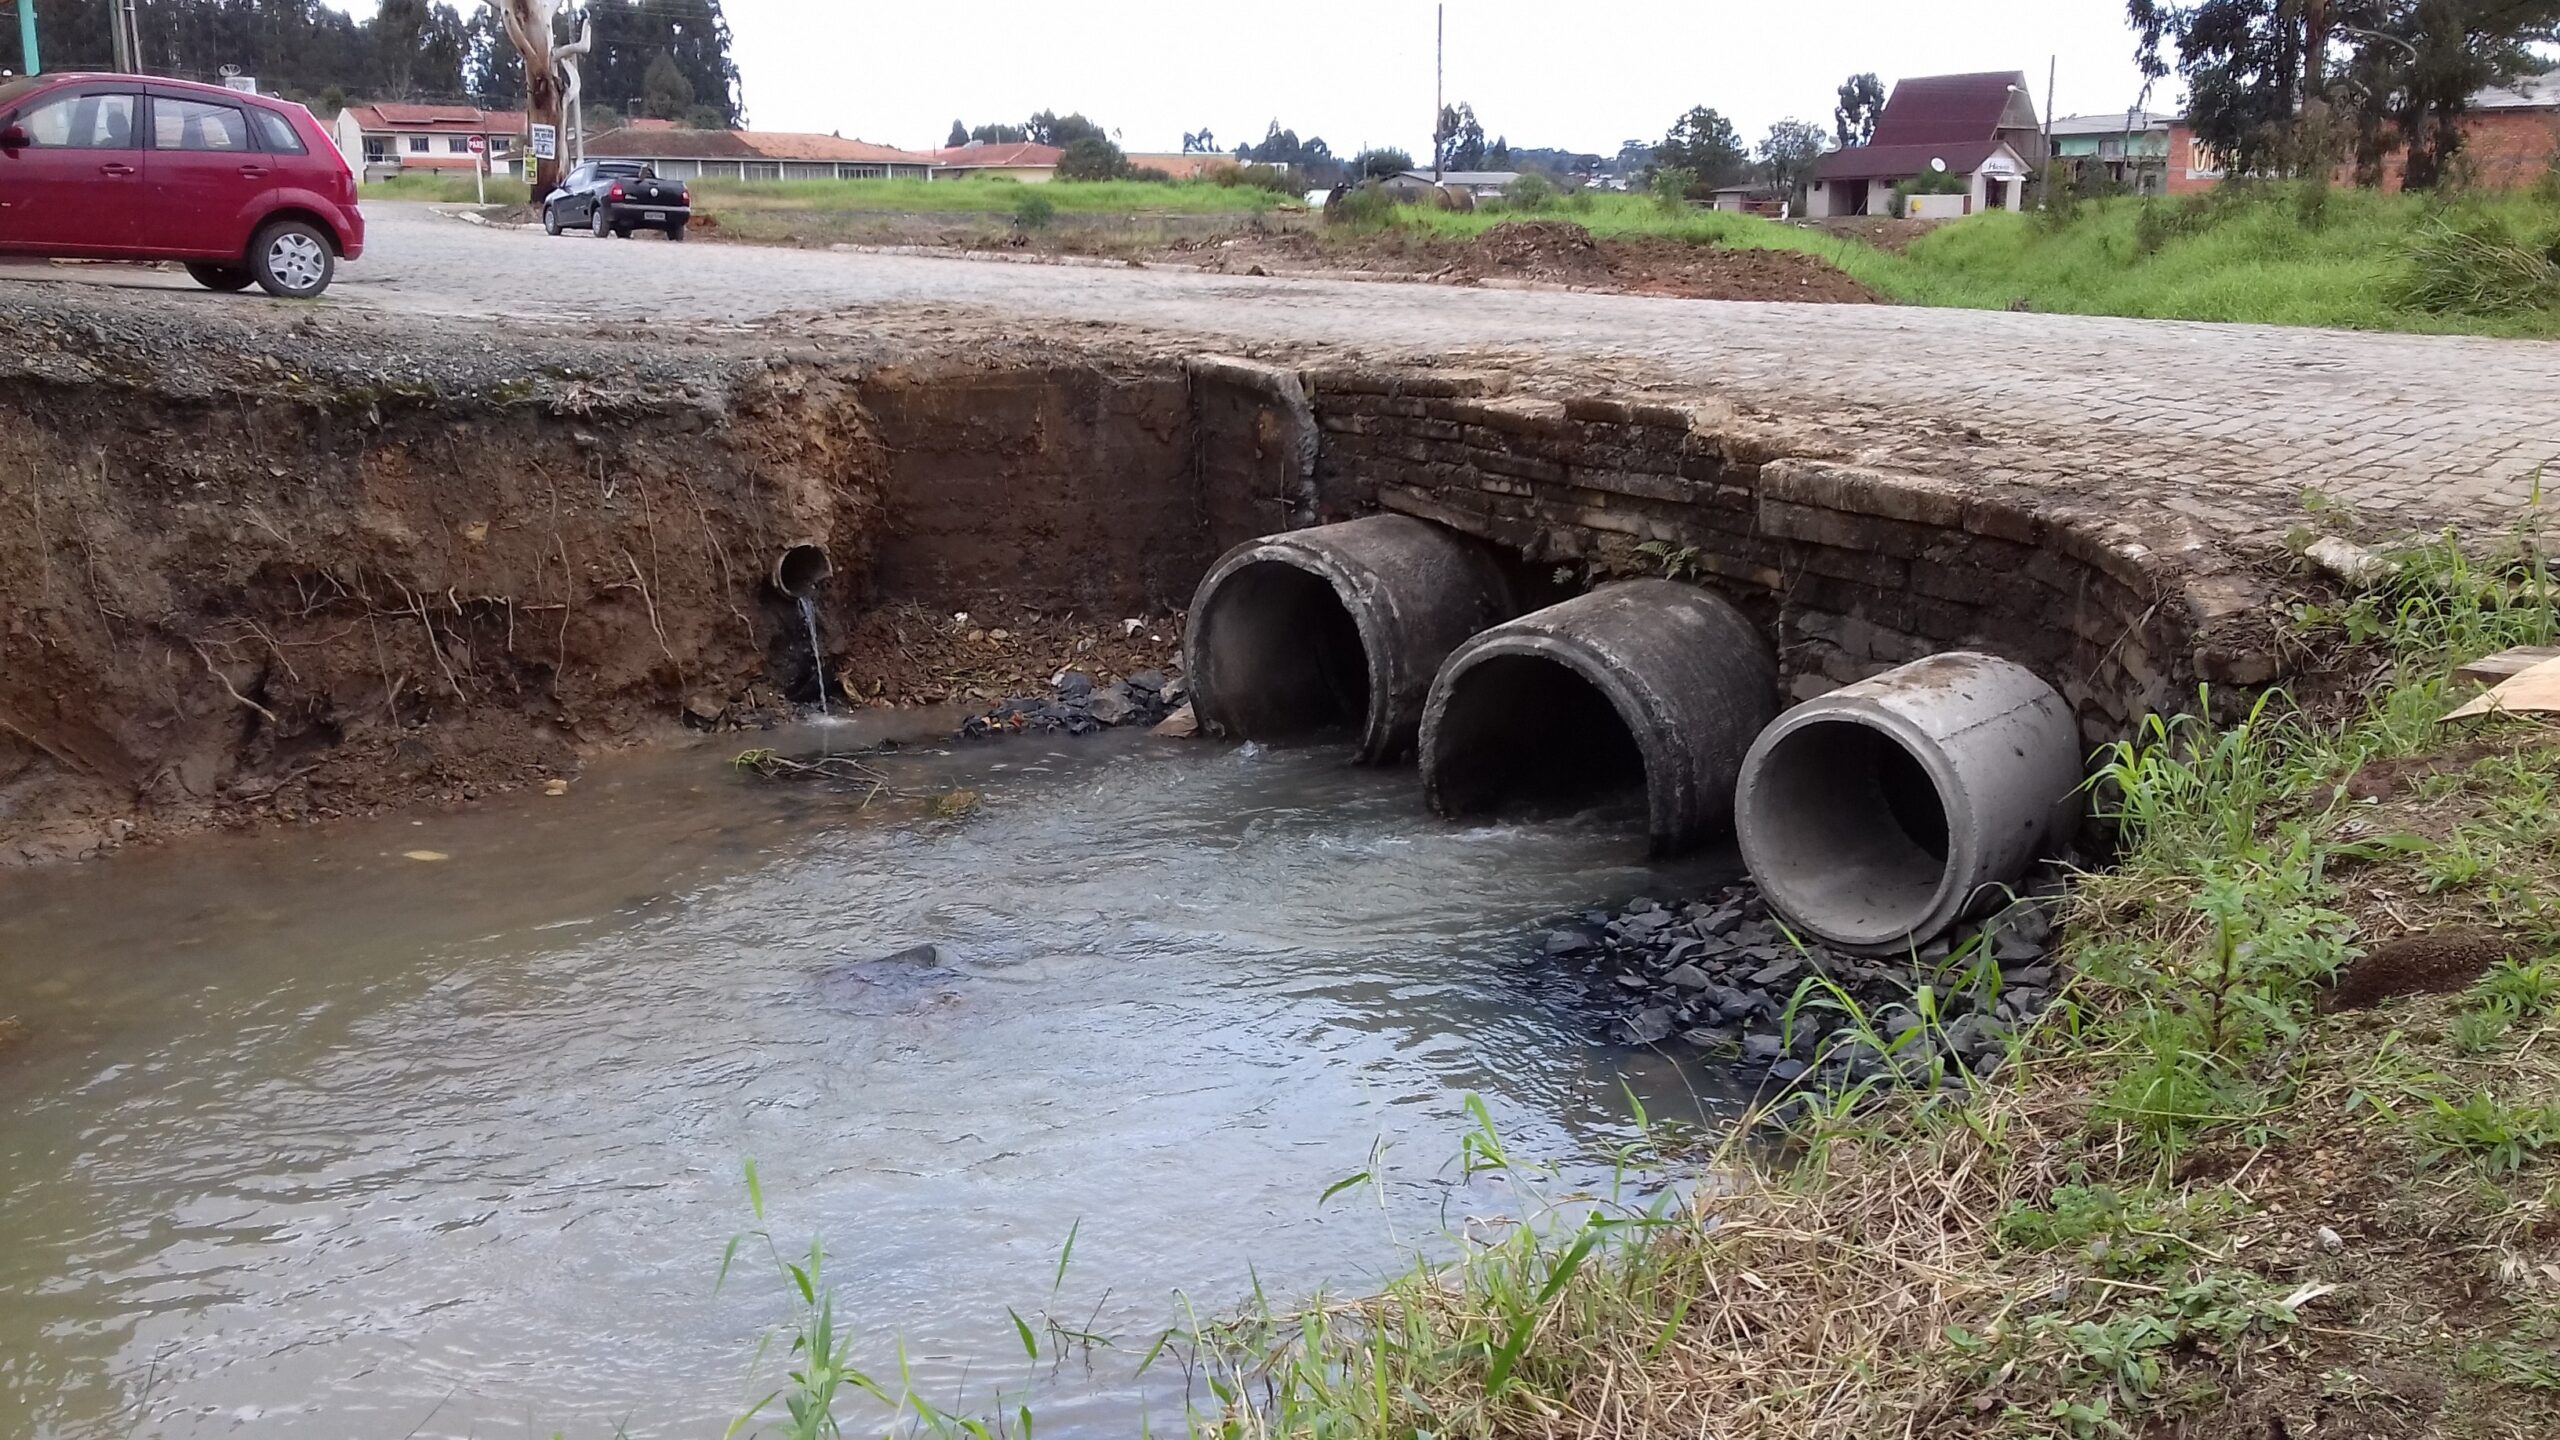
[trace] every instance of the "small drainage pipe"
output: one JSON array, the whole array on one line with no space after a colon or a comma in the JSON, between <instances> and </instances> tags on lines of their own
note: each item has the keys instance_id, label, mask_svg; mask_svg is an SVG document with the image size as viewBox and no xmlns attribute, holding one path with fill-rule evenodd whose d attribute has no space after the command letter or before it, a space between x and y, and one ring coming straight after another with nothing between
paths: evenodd
<instances>
[{"instance_id":1,"label":"small drainage pipe","mask_svg":"<svg viewBox=\"0 0 2560 1440\"><path fill-rule=\"evenodd\" d=\"M1190 608L1185 667L1199 721L1214 731L1248 739L1291 739L1338 723L1358 729L1361 760L1383 764L1411 750L1432 678L1445 656L1465 639L1514 612L1509 583L1493 552L1479 542L1413 517L1384 514L1256 539L1226 553L1203 578Z\"/></svg>"},{"instance_id":2,"label":"small drainage pipe","mask_svg":"<svg viewBox=\"0 0 2560 1440\"><path fill-rule=\"evenodd\" d=\"M771 580L777 590L792 599L807 600L814 598L819 588L832 574L831 560L823 547L813 542L791 544L777 556L771 571Z\"/></svg>"},{"instance_id":3,"label":"small drainage pipe","mask_svg":"<svg viewBox=\"0 0 2560 1440\"><path fill-rule=\"evenodd\" d=\"M1926 942L1988 902L2067 834L2083 777L2079 731L2069 706L2049 685L2016 663L1973 652L1951 652L1916 661L1793 708L1758 738L1744 764L1736 809L1742 855L1771 907L1799 929L1842 949L1883 954Z\"/></svg>"},{"instance_id":4,"label":"small drainage pipe","mask_svg":"<svg viewBox=\"0 0 2560 1440\"><path fill-rule=\"evenodd\" d=\"M1643 579L1616 583L1486 630L1453 653L1433 684L1421 727L1421 762L1426 798L1442 814L1488 813L1513 800L1543 795L1581 801L1612 781L1641 782L1647 797L1649 836L1656 852L1672 852L1728 834L1739 767L1751 740L1777 713L1777 670L1768 640L1732 606L1705 590L1667 580Z\"/></svg>"}]
</instances>

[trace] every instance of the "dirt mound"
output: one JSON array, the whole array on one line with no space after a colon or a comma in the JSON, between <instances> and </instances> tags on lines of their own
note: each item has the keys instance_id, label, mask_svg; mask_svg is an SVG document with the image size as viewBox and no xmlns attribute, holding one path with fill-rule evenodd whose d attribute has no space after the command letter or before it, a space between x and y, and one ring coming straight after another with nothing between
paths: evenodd
<instances>
[{"instance_id":1,"label":"dirt mound","mask_svg":"<svg viewBox=\"0 0 2560 1440\"><path fill-rule=\"evenodd\" d=\"M1475 279L1506 278L1687 298L1828 303L1876 303L1880 297L1853 278L1824 261L1792 251L1732 249L1665 238L1601 238L1570 222L1544 221L1502 223L1459 249L1452 266L1457 274Z\"/></svg>"}]
</instances>

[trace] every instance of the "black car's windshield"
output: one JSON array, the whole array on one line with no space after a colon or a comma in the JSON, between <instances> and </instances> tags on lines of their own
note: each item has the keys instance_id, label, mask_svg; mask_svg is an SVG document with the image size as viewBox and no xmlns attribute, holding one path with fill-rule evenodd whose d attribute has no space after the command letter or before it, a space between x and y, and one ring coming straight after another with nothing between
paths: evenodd
<instances>
[{"instance_id":1,"label":"black car's windshield","mask_svg":"<svg viewBox=\"0 0 2560 1440\"><path fill-rule=\"evenodd\" d=\"M637 163L627 162L618 163L601 163L596 166L596 174L601 178L648 178L648 167Z\"/></svg>"}]
</instances>

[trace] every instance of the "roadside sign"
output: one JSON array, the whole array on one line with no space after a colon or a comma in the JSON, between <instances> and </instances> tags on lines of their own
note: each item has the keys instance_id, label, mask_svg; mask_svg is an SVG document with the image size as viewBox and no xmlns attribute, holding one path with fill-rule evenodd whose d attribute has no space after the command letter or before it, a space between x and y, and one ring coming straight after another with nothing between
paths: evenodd
<instances>
[{"instance_id":1,"label":"roadside sign","mask_svg":"<svg viewBox=\"0 0 2560 1440\"><path fill-rule=\"evenodd\" d=\"M558 128L552 125L536 124L531 126L530 140L533 154L538 160L556 160L558 156Z\"/></svg>"},{"instance_id":2,"label":"roadside sign","mask_svg":"<svg viewBox=\"0 0 2560 1440\"><path fill-rule=\"evenodd\" d=\"M468 145L470 152L475 155L484 154L488 145L484 136L477 135L469 136Z\"/></svg>"}]
</instances>

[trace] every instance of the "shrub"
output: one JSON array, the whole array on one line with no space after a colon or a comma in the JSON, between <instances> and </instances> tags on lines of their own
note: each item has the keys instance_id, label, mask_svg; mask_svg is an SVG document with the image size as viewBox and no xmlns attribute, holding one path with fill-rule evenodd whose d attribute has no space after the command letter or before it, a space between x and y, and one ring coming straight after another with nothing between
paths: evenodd
<instances>
[{"instance_id":1,"label":"shrub","mask_svg":"<svg viewBox=\"0 0 2560 1440\"><path fill-rule=\"evenodd\" d=\"M1296 196L1306 188L1299 175L1288 167L1254 163L1213 169L1204 178L1210 183L1224 189L1255 188L1278 194Z\"/></svg>"},{"instance_id":2,"label":"shrub","mask_svg":"<svg viewBox=\"0 0 2560 1440\"><path fill-rule=\"evenodd\" d=\"M1131 167L1120 177L1137 183L1170 184L1174 182L1174 178L1170 172L1157 167Z\"/></svg>"},{"instance_id":3,"label":"shrub","mask_svg":"<svg viewBox=\"0 0 2560 1440\"><path fill-rule=\"evenodd\" d=\"M1026 187L1013 203L1014 217L1018 226L1027 229L1045 228L1053 219L1056 213L1055 203L1038 189Z\"/></svg>"},{"instance_id":4,"label":"shrub","mask_svg":"<svg viewBox=\"0 0 2560 1440\"><path fill-rule=\"evenodd\" d=\"M2407 267L2395 288L2395 300L2406 308L2441 314L2512 315L2560 305L2560 264L2555 264L2548 244L2534 244L2518 237L2502 219L2486 214L2461 217L2438 215L2423 222L2407 246Z\"/></svg>"},{"instance_id":5,"label":"shrub","mask_svg":"<svg viewBox=\"0 0 2560 1440\"><path fill-rule=\"evenodd\" d=\"M1328 203L1325 213L1327 223L1355 227L1382 227L1391 221L1396 204L1395 200L1381 188L1365 185L1343 191Z\"/></svg>"},{"instance_id":6,"label":"shrub","mask_svg":"<svg viewBox=\"0 0 2560 1440\"><path fill-rule=\"evenodd\" d=\"M1658 204L1667 211L1684 211L1689 208L1688 195L1697 178L1693 172L1675 167L1663 167L1655 171L1650 182L1650 189Z\"/></svg>"},{"instance_id":7,"label":"shrub","mask_svg":"<svg viewBox=\"0 0 2560 1440\"><path fill-rule=\"evenodd\" d=\"M1533 173L1525 173L1512 183L1503 197L1503 205L1507 209L1529 213L1545 210L1554 204L1558 196L1557 188L1543 176Z\"/></svg>"},{"instance_id":8,"label":"shrub","mask_svg":"<svg viewBox=\"0 0 2560 1440\"><path fill-rule=\"evenodd\" d=\"M1103 138L1088 135L1067 146L1057 166L1056 177L1061 180L1107 180L1124 177L1129 169L1125 156L1118 146Z\"/></svg>"}]
</instances>

